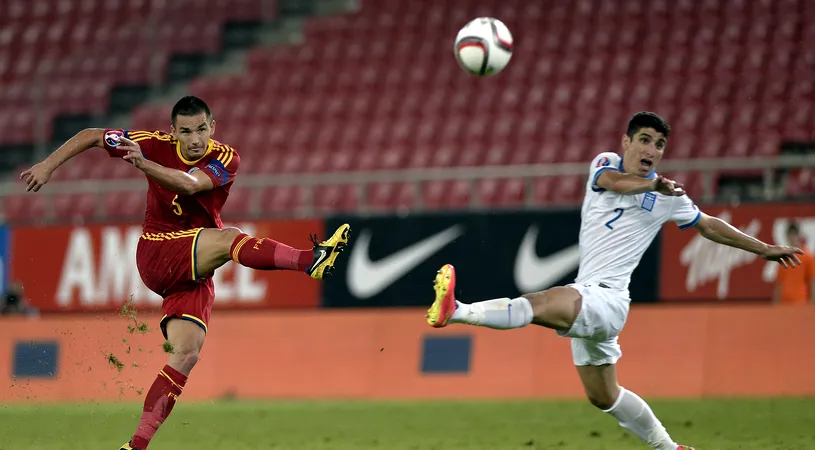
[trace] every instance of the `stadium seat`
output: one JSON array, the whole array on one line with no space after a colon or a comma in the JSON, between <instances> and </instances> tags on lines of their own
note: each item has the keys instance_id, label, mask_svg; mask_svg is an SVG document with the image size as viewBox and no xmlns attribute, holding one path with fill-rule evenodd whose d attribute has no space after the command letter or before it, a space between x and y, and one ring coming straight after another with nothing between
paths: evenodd
<instances>
[{"instance_id":1,"label":"stadium seat","mask_svg":"<svg viewBox=\"0 0 815 450\"><path fill-rule=\"evenodd\" d=\"M253 208L258 202L257 191L247 187L233 185L230 189L229 201L225 203L221 213L223 220L239 219L248 217L254 212Z\"/></svg>"},{"instance_id":2,"label":"stadium seat","mask_svg":"<svg viewBox=\"0 0 815 450\"><path fill-rule=\"evenodd\" d=\"M143 217L146 206L146 191L139 192L123 191L114 191L105 194L104 199L104 207L106 217L116 219L139 219Z\"/></svg>"},{"instance_id":3,"label":"stadium seat","mask_svg":"<svg viewBox=\"0 0 815 450\"><path fill-rule=\"evenodd\" d=\"M815 65L815 21L805 19L815 11L811 1L793 0L771 2L635 0L590 1L454 0L444 2L383 0L362 2L359 11L305 19L302 43L256 47L246 53L244 71L198 76L189 84L189 92L207 99L219 122L218 137L241 151L243 174L366 171L574 162L584 163L601 151L616 150L627 119L636 111L652 110L666 117L675 128L665 158L774 157L784 140L815 140ZM32 142L43 130L34 128L38 90L29 76L36 69L48 76L46 117L106 109L112 86L153 81L149 66L164 74L171 54L218 52L224 22L269 17L269 9L253 0L205 0L199 24L193 27L174 18L193 1L80 2L8 0L0 8L0 145ZM313 190L313 206L322 211L344 211L365 205L373 209L398 209L421 203L431 208L520 206L526 202L526 182L511 179L468 182L441 180L425 183L418 189L403 183L373 183L363 193L345 186L323 186ZM511 64L503 73L485 79L461 72L445 43L471 17L490 14L497 6L519 42ZM532 180L530 198L536 205L580 201L584 179L576 175ZM95 159L84 159L58 173L58 179L139 177L139 173ZM263 212L276 213L299 211L310 200L300 187L269 188L258 204ZM168 131L168 104L138 106L132 113L132 128ZM113 26L99 18L126 15L134 26ZM158 13L168 19L148 32L141 22ZM156 49L144 45L146 33L155 35ZM236 202L234 213L247 212L244 200ZM696 189L700 176L690 175L689 189Z\"/></svg>"},{"instance_id":4,"label":"stadium seat","mask_svg":"<svg viewBox=\"0 0 815 450\"><path fill-rule=\"evenodd\" d=\"M55 114L87 114L107 110L110 91L117 84L127 85L163 81L170 55L176 53L212 54L221 50L223 25L229 21L251 21L274 18L277 9L274 1L234 0L178 0L171 2L143 0L129 2L90 0L79 2L55 0L9 1L0 3L0 114L13 105L4 101L9 96L15 96L14 110L20 107L34 109L38 103L37 97L42 90L49 111L43 117L49 121ZM18 119L23 131L12 133L0 132L0 145L34 141L34 114ZM201 13L193 25L188 22L189 11ZM110 17L127 18L123 21L110 21ZM50 136L50 124L44 131Z\"/></svg>"},{"instance_id":5,"label":"stadium seat","mask_svg":"<svg viewBox=\"0 0 815 450\"><path fill-rule=\"evenodd\" d=\"M262 212L269 214L276 214L291 215L301 210L304 203L304 189L296 186L284 186L280 187L272 187L264 189L262 196L262 202L261 206Z\"/></svg>"},{"instance_id":6,"label":"stadium seat","mask_svg":"<svg viewBox=\"0 0 815 450\"><path fill-rule=\"evenodd\" d=\"M314 119L320 110L314 109L309 98L320 92L323 113L331 116L331 126L352 127L369 114L389 131L388 137L376 132L367 137L356 132L345 142L372 149L421 139L421 148L405 146L404 167L436 167L510 163L522 159L472 147L483 138L495 143L517 140L516 152L531 148L535 163L581 161L591 157L592 149L563 142L564 133L593 133L591 121L575 121L574 111L600 110L607 119L598 135L620 134L620 124L642 104L663 113L670 121L679 122L682 135L699 134L704 127L730 125L733 131L709 144L682 145L677 157L744 155L766 154L769 147L755 145L759 129L769 128L782 137L784 123L758 124L762 99L773 101L789 86L789 80L778 76L779 69L793 65L801 43L793 39L794 24L782 24L780 32L769 43L753 37L749 30L768 37L772 19L760 20L751 14L749 4L726 5L718 0L709 2L707 15L662 23L671 30L661 45L671 46L666 71L685 74L673 81L655 83L659 68L657 58L643 58L632 48L641 39L637 31L606 20L593 37L578 27L557 26L559 16L566 23L583 20L595 12L586 7L548 9L547 14L518 0L502 6L518 24L533 24L541 16L554 26L537 28L543 39L557 38L551 50L563 54L556 64L542 66L553 58L532 58L520 52L513 62L516 72L511 69L492 79L489 87L464 74L435 46L423 45L419 52L405 45L405 36L422 35L424 43L456 31L449 19L450 14L465 16L490 2L480 2L463 8L448 4L419 3L365 4L359 13L309 19L305 26L304 44L252 50L248 58L248 69L240 88L229 91L230 103L241 97L256 98L263 77L277 81L262 88L283 92L304 92L291 101L283 100L277 113ZM489 107L505 97L515 111L526 111L536 100L535 92L544 93L540 100L550 111L529 136L517 123L526 113L505 121L506 109ZM514 78L536 64L548 69L529 81L527 99L520 99L505 80ZM653 8L681 15L682 9L666 1L655 5L635 0L617 2L636 15ZM605 59L603 50L583 56L589 42L602 44L601 35L616 36L613 58ZM236 86L233 74L219 82L219 77L203 77L194 84L203 96L211 86ZM747 86L742 99L754 99L735 113L734 107L722 107L741 84ZM752 45L753 50L740 60L736 51L711 46L715 38L737 47ZM325 120L310 120L298 124L310 135L325 131ZM409 53L425 60L406 69L391 64ZM427 118L446 117L438 129L412 121L427 114ZM783 7L785 18L795 21L800 5L792 1ZM755 76L771 75L772 83L754 83ZM433 27L417 19L421 17L441 18ZM734 145L722 146L725 138L741 133ZM577 79L585 66L596 79ZM291 75L271 73L285 63ZM718 32L721 19L730 23L722 34ZM690 110L680 119L671 115L686 108ZM621 9L609 7L607 13L615 18ZM354 114L336 117L339 110L354 110ZM319 80L318 90L301 90ZM660 38L662 29L657 27L649 36ZM334 78L322 75L340 69ZM638 58L636 73L632 71L634 57ZM421 69L430 65L437 68L432 72ZM532 15L516 13L528 8ZM763 54L776 54L769 62ZM367 65L357 63L364 54ZM800 124L810 120L802 114ZM377 170L368 162L366 169ZM772 51L773 45L784 51Z\"/></svg>"},{"instance_id":7,"label":"stadium seat","mask_svg":"<svg viewBox=\"0 0 815 450\"><path fill-rule=\"evenodd\" d=\"M416 205L417 193L414 185L407 183L375 183L370 186L367 192L367 205L371 210L380 211L408 210L412 208Z\"/></svg>"},{"instance_id":8,"label":"stadium seat","mask_svg":"<svg viewBox=\"0 0 815 450\"><path fill-rule=\"evenodd\" d=\"M40 223L46 220L47 211L49 207L48 197L41 195L33 195L29 193L15 196L4 197L3 210L5 217L16 221Z\"/></svg>"},{"instance_id":9,"label":"stadium seat","mask_svg":"<svg viewBox=\"0 0 815 450\"><path fill-rule=\"evenodd\" d=\"M97 206L101 199L94 194L79 194L77 195L57 195L53 196L55 219L67 219L74 222L83 222L87 220L92 220L96 214Z\"/></svg>"},{"instance_id":10,"label":"stadium seat","mask_svg":"<svg viewBox=\"0 0 815 450\"><path fill-rule=\"evenodd\" d=\"M328 186L318 186L314 192L314 201L316 212L321 214L347 212L353 212L360 206L360 194L361 190L355 185L330 185Z\"/></svg>"},{"instance_id":11,"label":"stadium seat","mask_svg":"<svg viewBox=\"0 0 815 450\"><path fill-rule=\"evenodd\" d=\"M802 196L815 194L815 171L809 168L804 169L797 169L790 171L787 177L785 188L787 195L794 196Z\"/></svg>"}]
</instances>

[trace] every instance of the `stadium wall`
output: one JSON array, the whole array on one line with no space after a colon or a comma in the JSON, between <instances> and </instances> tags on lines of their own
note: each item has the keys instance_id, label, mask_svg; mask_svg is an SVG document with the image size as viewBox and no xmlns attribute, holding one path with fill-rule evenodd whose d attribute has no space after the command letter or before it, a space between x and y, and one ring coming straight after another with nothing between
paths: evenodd
<instances>
[{"instance_id":1,"label":"stadium wall","mask_svg":"<svg viewBox=\"0 0 815 450\"><path fill-rule=\"evenodd\" d=\"M424 323L424 309L261 312L238 312L215 314L201 360L185 390L185 400L194 401L231 398L250 399L488 399L581 398L583 393L571 362L569 341L537 326L507 332L460 326L434 331ZM802 396L815 394L815 347L807 344L815 341L815 307L729 306L674 306L636 306L620 338L624 353L619 366L621 383L645 396L692 398L715 396ZM0 338L0 372L7 389L0 389L0 402L109 401L137 401L166 361L156 317L81 316L46 317L40 320L13 319L3 322ZM142 319L152 328L143 334L137 325Z\"/></svg>"},{"instance_id":2,"label":"stadium wall","mask_svg":"<svg viewBox=\"0 0 815 450\"><path fill-rule=\"evenodd\" d=\"M324 220L262 221L239 222L235 224L249 234L271 237L294 246L309 247L308 233L328 234L344 221L353 224L353 238L333 278L325 283L316 283L301 274L286 271L260 272L230 263L216 272L216 310L260 310L272 308L371 308L424 306L432 292L429 285L438 268L447 262L456 265L460 294L467 300L518 295L574 281L579 260L578 241L580 210L419 214L378 217L332 217ZM129 300L141 311L157 311L162 300L143 285L136 269L135 253L142 227L137 224L14 228L5 236L0 232L0 257L9 253L9 278L21 281L32 304L44 313L116 311ZM774 274L779 265L761 260L754 255L706 241L693 230L682 231L668 223L642 259L630 286L633 302L768 301L772 295ZM706 212L721 216L746 232L769 242L785 243L784 231L790 219L798 219L811 248L815 242L815 204L774 204L706 207Z\"/></svg>"}]
</instances>

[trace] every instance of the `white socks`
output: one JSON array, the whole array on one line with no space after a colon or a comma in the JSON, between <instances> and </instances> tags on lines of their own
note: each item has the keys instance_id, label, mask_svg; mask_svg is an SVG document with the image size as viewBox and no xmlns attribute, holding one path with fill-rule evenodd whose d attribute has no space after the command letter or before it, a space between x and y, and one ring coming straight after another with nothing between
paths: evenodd
<instances>
[{"instance_id":1,"label":"white socks","mask_svg":"<svg viewBox=\"0 0 815 450\"><path fill-rule=\"evenodd\" d=\"M457 308L448 323L461 323L486 327L503 330L523 327L530 324L533 318L533 311L530 303L525 297L519 297L514 299L504 298L490 300L469 304L465 304L457 301ZM609 413L617 419L621 426L629 430L652 448L658 450L675 450L679 447L672 439L646 402L634 393L621 387L619 396L612 407L604 412Z\"/></svg>"},{"instance_id":2,"label":"white socks","mask_svg":"<svg viewBox=\"0 0 815 450\"><path fill-rule=\"evenodd\" d=\"M471 304L465 304L457 301L457 308L448 323L463 323L487 327L495 329L510 329L523 327L531 323L533 316L532 306L526 298L520 297L515 299L503 298L484 301Z\"/></svg>"},{"instance_id":3,"label":"white socks","mask_svg":"<svg viewBox=\"0 0 815 450\"><path fill-rule=\"evenodd\" d=\"M619 422L621 426L628 429L653 449L662 450L675 450L679 447L670 437L647 403L634 393L621 387L619 396L613 406L608 410L604 411L615 417Z\"/></svg>"}]
</instances>

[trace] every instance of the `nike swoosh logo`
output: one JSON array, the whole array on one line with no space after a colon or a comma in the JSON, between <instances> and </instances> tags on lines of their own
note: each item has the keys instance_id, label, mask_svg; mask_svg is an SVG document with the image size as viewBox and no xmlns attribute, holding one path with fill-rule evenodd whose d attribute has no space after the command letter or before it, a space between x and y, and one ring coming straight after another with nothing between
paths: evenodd
<instances>
[{"instance_id":1,"label":"nike swoosh logo","mask_svg":"<svg viewBox=\"0 0 815 450\"><path fill-rule=\"evenodd\" d=\"M325 250L321 249L319 251L319 256L317 260L312 265L312 267L316 267L320 265L326 258L327 257L327 253Z\"/></svg>"},{"instance_id":2,"label":"nike swoosh logo","mask_svg":"<svg viewBox=\"0 0 815 450\"><path fill-rule=\"evenodd\" d=\"M527 231L519 248L515 261L514 276L515 284L519 291L526 293L542 290L551 287L562 278L576 269L579 265L580 251L578 243L545 257L539 257L536 251L536 245L538 234L538 227L533 224Z\"/></svg>"},{"instance_id":3,"label":"nike swoosh logo","mask_svg":"<svg viewBox=\"0 0 815 450\"><path fill-rule=\"evenodd\" d=\"M381 292L424 261L463 234L463 226L456 225L377 261L371 261L369 257L369 249L372 233L368 230L363 231L357 239L349 258L349 268L347 272L347 285L351 294L360 299L366 299L374 296Z\"/></svg>"}]
</instances>

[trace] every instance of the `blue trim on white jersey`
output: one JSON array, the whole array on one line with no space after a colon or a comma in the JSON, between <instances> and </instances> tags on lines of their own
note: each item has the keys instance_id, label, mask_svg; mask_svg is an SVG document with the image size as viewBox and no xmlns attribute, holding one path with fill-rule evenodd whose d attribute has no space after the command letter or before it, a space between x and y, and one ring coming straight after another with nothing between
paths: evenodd
<instances>
[{"instance_id":1,"label":"blue trim on white jersey","mask_svg":"<svg viewBox=\"0 0 815 450\"><path fill-rule=\"evenodd\" d=\"M602 192L607 190L599 187L595 187L597 186L596 184L599 177L599 175L605 171L610 170L618 171L619 170L612 167L605 166L605 167L600 168L595 174L592 181L591 188L594 192Z\"/></svg>"},{"instance_id":2,"label":"blue trim on white jersey","mask_svg":"<svg viewBox=\"0 0 815 450\"><path fill-rule=\"evenodd\" d=\"M678 226L680 230L684 230L692 227L696 225L699 221L701 217L701 211L699 211L694 219L690 222L686 224Z\"/></svg>"}]
</instances>

